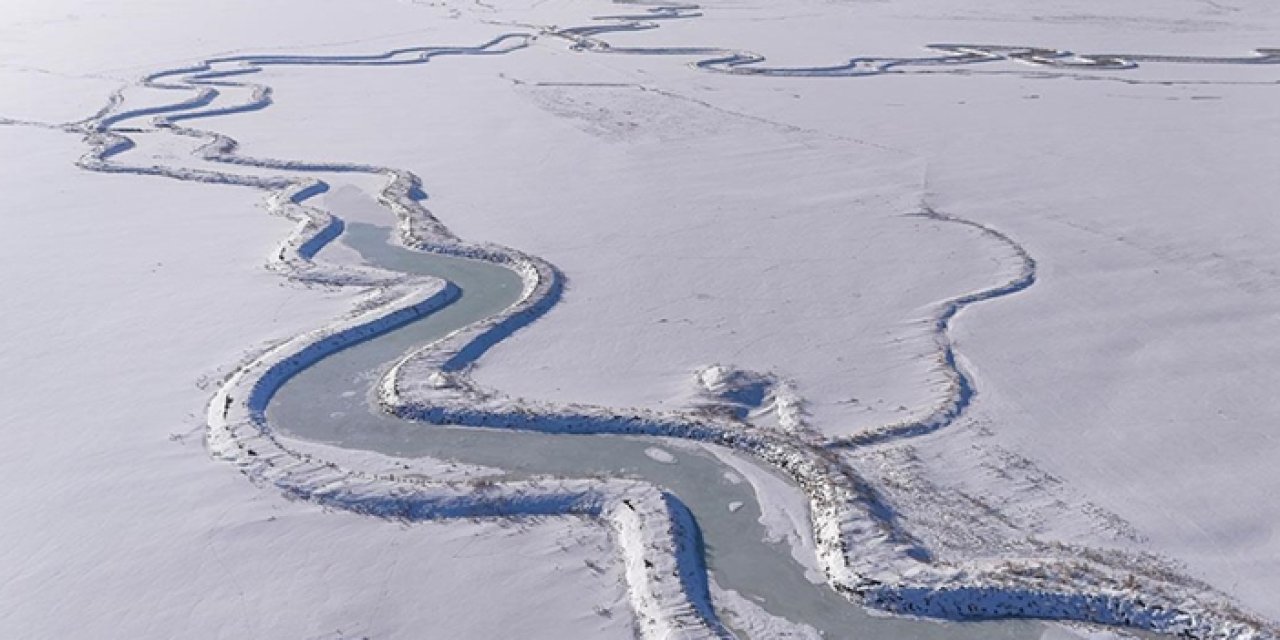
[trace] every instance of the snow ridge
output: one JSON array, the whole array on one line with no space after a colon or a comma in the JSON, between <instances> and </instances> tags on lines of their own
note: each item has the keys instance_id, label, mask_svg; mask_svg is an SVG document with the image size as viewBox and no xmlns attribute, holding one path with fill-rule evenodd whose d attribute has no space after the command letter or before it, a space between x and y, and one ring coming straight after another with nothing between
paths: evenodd
<instances>
[{"instance_id":1,"label":"snow ridge","mask_svg":"<svg viewBox=\"0 0 1280 640\"><path fill-rule=\"evenodd\" d=\"M1018 266L1014 276L1002 284L952 298L941 303L937 312L930 320L938 353L937 364L946 380L944 396L929 414L920 419L910 419L871 428L851 436L832 440L827 446L837 448L864 446L931 433L952 423L970 406L977 391L972 378L958 362L955 349L949 334L950 323L961 310L971 305L1020 292L1032 286L1036 279L1036 262L1026 249L1004 233L976 222L935 211L927 206L923 212L912 215L939 221L967 226L979 230L984 236L1006 246L1017 258Z\"/></svg>"}]
</instances>

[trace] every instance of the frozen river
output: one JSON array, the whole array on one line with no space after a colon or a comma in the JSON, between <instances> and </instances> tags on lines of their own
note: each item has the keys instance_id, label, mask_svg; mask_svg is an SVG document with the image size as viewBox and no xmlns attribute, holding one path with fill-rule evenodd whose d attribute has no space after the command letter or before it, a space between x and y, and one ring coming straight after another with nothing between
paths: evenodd
<instances>
[{"instance_id":1,"label":"frozen river","mask_svg":"<svg viewBox=\"0 0 1280 640\"><path fill-rule=\"evenodd\" d=\"M429 457L504 469L509 480L541 475L572 477L608 476L640 479L662 487L678 496L694 515L703 535L706 562L716 584L744 595L774 615L813 626L830 638L955 639L1038 639L1047 631L1043 624L1027 621L956 623L870 615L825 585L813 583L785 543L767 543L768 533L760 521L761 509L751 483L742 482L732 468L699 446L662 438L551 434L466 427L444 427L402 420L377 411L371 401L372 387L391 362L414 347L439 338L460 327L503 310L517 300L522 286L516 273L491 263L413 251L389 244L390 230L370 224L349 223L341 240L371 264L394 271L435 276L449 280L463 292L459 300L411 324L339 352L302 371L282 387L268 407L269 420L290 437L402 457ZM377 206L344 191L343 206ZM655 446L671 455L654 454Z\"/></svg>"}]
</instances>

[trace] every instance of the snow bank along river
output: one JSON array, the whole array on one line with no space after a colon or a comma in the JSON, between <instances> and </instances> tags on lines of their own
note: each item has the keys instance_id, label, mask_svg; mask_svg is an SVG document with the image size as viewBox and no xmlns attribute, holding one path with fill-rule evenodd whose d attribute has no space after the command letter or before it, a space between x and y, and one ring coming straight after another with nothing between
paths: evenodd
<instances>
[{"instance_id":1,"label":"snow bank along river","mask_svg":"<svg viewBox=\"0 0 1280 640\"><path fill-rule=\"evenodd\" d=\"M288 436L401 457L427 456L504 469L506 479L520 479L542 474L576 477L621 476L645 480L672 491L694 514L703 535L707 565L718 585L749 597L772 614L815 627L831 638L959 639L968 638L1040 638L1046 627L1032 620L965 623L872 616L825 585L811 582L784 544L766 542L768 534L760 522L760 506L750 483L732 483L733 470L709 453L661 438L551 434L479 428L438 426L404 420L379 412L371 401L372 388L392 361L415 347L498 312L515 302L522 288L516 273L492 263L420 252L389 245L390 230L372 225L348 223L342 241L373 265L393 271L439 277L450 281L463 292L455 302L409 325L331 355L296 375L279 390L268 408L268 419ZM342 189L327 198L339 211L357 206L377 207L373 200ZM651 454L655 446L674 452L675 465ZM737 502L744 506L732 512L728 506Z\"/></svg>"}]
</instances>

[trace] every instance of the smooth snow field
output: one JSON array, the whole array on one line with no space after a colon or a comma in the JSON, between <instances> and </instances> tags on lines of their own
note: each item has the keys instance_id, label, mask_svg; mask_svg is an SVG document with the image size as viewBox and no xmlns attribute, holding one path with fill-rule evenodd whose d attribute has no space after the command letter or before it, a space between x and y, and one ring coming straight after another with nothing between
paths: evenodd
<instances>
[{"instance_id":1,"label":"smooth snow field","mask_svg":"<svg viewBox=\"0 0 1280 640\"><path fill-rule=\"evenodd\" d=\"M1280 7L1258 0L743 1L686 3L655 0L94 2L13 0L0 13L0 279L4 449L0 451L0 638L1008 638L1046 640L1176 637L1257 640L1280 637L1280 437L1280 330Z\"/></svg>"}]
</instances>

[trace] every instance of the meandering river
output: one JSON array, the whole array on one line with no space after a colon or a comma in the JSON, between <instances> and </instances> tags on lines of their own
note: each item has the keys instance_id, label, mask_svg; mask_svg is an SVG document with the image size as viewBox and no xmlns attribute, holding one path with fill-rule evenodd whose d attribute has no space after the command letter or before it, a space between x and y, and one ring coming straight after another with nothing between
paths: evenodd
<instances>
[{"instance_id":1,"label":"meandering river","mask_svg":"<svg viewBox=\"0 0 1280 640\"><path fill-rule=\"evenodd\" d=\"M523 284L513 271L487 262L425 253L392 245L390 228L350 222L339 240L370 264L391 271L436 276L450 281L463 292L454 303L411 324L329 356L295 376L280 389L268 408L268 418L285 436L401 457L429 457L503 469L508 480L543 474L572 477L609 476L642 479L672 491L692 511L702 531L708 568L717 584L749 598L770 613L815 627L829 638L913 640L1036 640L1045 635L1047 626L1034 621L1004 621L961 623L870 615L825 585L811 581L787 544L766 541L770 537L760 520L761 508L751 484L739 481L732 467L700 447L661 438L555 434L433 425L403 420L378 411L372 400L372 387L391 362L413 348L439 338L460 327L502 311L517 300ZM326 195L326 207L338 213L357 213L356 218L368 219L382 210L372 198L355 189L343 188ZM672 456L653 454L656 446Z\"/></svg>"}]
</instances>

